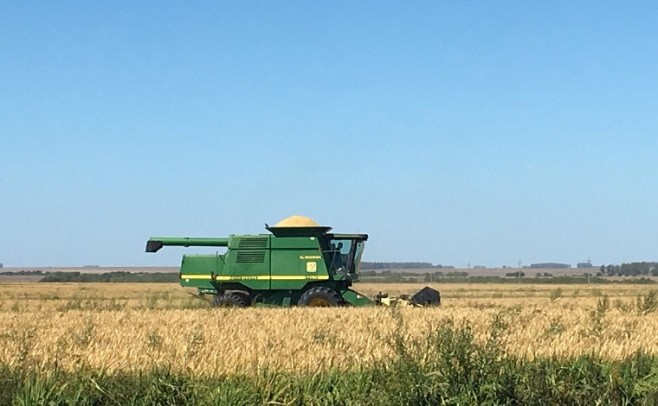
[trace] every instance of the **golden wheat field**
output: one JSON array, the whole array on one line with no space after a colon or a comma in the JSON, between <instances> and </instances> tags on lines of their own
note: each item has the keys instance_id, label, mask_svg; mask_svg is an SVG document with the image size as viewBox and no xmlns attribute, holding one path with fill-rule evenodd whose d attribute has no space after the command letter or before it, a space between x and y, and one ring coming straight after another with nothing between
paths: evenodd
<instances>
[{"instance_id":1,"label":"golden wheat field","mask_svg":"<svg viewBox=\"0 0 658 406\"><path fill-rule=\"evenodd\" d=\"M565 357L591 353L618 360L639 350L658 354L658 312L653 312L651 288L643 285L558 285L458 284L432 285L442 292L443 306L436 308L272 308L216 309L174 284L63 284L0 284L0 362L15 366L27 365L38 370L93 368L110 372L144 370L161 367L197 375L219 376L234 373L256 373L265 369L311 372L338 369L362 368L393 356L391 332L400 332L412 343L443 323L469 324L477 337L486 337L494 320L502 327L502 342L511 353L528 358L553 355ZM355 289L370 296L381 290L392 294L411 293L425 285L419 284L358 284Z\"/></svg>"}]
</instances>

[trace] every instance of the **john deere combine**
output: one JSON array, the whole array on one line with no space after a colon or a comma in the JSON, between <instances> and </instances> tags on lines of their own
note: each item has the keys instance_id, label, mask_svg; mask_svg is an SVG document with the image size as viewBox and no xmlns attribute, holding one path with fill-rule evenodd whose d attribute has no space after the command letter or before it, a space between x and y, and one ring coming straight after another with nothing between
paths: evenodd
<instances>
[{"instance_id":1,"label":"john deere combine","mask_svg":"<svg viewBox=\"0 0 658 406\"><path fill-rule=\"evenodd\" d=\"M360 306L391 303L391 299L382 294L372 300L349 288L358 280L359 266L368 234L343 234L331 233L331 227L321 226L310 218L299 216L292 216L267 229L272 234L246 235L232 235L227 238L185 238L153 237L147 241L146 252L156 252L164 246L191 246L224 247L228 249L225 254L183 256L180 272L180 284L185 287L196 287L199 293L215 295L214 304L218 306L232 306L243 307L255 304L314 306L326 307L344 305ZM392 302L415 305L439 304L439 292L429 288L425 288L407 300L396 299Z\"/></svg>"}]
</instances>

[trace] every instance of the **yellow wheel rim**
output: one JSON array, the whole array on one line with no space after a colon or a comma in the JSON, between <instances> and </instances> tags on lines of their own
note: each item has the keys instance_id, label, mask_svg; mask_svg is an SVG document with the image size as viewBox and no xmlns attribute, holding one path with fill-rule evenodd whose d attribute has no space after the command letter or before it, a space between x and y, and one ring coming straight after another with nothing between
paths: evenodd
<instances>
[{"instance_id":1,"label":"yellow wheel rim","mask_svg":"<svg viewBox=\"0 0 658 406\"><path fill-rule=\"evenodd\" d=\"M321 298L313 298L308 304L309 307L330 307L333 305L327 299Z\"/></svg>"}]
</instances>

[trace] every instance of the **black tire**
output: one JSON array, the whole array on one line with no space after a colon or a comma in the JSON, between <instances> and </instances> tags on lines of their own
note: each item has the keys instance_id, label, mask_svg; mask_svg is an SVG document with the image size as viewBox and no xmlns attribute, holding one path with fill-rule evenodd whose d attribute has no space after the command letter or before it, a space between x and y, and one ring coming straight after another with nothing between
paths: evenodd
<instances>
[{"instance_id":1,"label":"black tire","mask_svg":"<svg viewBox=\"0 0 658 406\"><path fill-rule=\"evenodd\" d=\"M245 291L239 291L238 290L234 291L226 292L237 296L238 296L242 299L246 306L250 306L252 302L249 292Z\"/></svg>"},{"instance_id":2,"label":"black tire","mask_svg":"<svg viewBox=\"0 0 658 406\"><path fill-rule=\"evenodd\" d=\"M298 302L298 306L311 307L333 307L343 305L343 300L335 290L324 286L317 286L309 289L302 294Z\"/></svg>"},{"instance_id":3,"label":"black tire","mask_svg":"<svg viewBox=\"0 0 658 406\"><path fill-rule=\"evenodd\" d=\"M246 307L247 305L243 298L238 295L230 293L224 293L224 294L216 296L213 303L213 307Z\"/></svg>"}]
</instances>

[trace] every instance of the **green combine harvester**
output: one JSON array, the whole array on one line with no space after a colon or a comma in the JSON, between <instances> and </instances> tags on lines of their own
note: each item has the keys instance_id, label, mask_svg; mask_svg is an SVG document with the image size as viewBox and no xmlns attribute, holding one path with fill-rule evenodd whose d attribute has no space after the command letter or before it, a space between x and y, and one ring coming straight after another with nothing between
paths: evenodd
<instances>
[{"instance_id":1,"label":"green combine harvester","mask_svg":"<svg viewBox=\"0 0 658 406\"><path fill-rule=\"evenodd\" d=\"M184 287L194 287L200 295L214 294L214 305L242 307L254 305L262 305L326 307L348 305L357 306L378 305L408 305L415 306L438 305L440 301L439 291L426 287L411 297L390 298L381 293L372 300L351 289L352 284L358 280L359 268L368 234L343 234L331 233L331 227L321 226L310 218L301 216L292 216L266 229L272 234L244 235L232 235L227 238L190 238L152 237L147 241L146 252L156 252L164 246L182 246L227 247L227 253L210 255L183 255L180 271L180 284Z\"/></svg>"}]
</instances>

